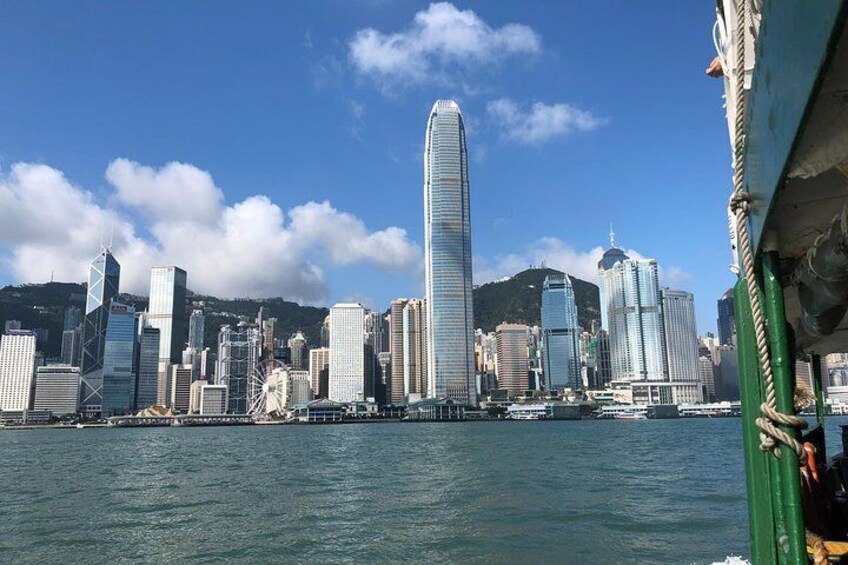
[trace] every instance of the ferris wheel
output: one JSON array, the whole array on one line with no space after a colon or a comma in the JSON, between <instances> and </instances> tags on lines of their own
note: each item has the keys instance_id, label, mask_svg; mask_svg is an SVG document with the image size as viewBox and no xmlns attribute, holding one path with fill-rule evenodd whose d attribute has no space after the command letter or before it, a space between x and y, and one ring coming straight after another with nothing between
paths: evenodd
<instances>
[{"instance_id":1,"label":"ferris wheel","mask_svg":"<svg viewBox=\"0 0 848 565\"><path fill-rule=\"evenodd\" d=\"M256 364L248 376L247 391L248 399L248 413L256 417L263 418L273 415L282 415L285 410L287 391L288 368L282 361L276 360L263 360Z\"/></svg>"}]
</instances>

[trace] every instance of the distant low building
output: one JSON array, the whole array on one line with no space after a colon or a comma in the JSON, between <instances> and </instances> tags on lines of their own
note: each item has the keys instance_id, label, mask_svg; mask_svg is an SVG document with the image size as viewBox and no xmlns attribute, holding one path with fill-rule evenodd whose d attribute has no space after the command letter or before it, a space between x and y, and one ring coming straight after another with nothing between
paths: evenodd
<instances>
[{"instance_id":1,"label":"distant low building","mask_svg":"<svg viewBox=\"0 0 848 565\"><path fill-rule=\"evenodd\" d=\"M427 399L408 404L406 420L419 421L463 420L464 420L466 406L454 400L447 398L441 399Z\"/></svg>"}]
</instances>

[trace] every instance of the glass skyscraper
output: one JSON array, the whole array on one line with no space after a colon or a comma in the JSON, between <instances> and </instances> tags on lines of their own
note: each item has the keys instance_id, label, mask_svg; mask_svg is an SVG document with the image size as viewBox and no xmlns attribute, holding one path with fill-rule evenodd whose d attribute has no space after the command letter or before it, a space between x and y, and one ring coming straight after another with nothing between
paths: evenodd
<instances>
[{"instance_id":1,"label":"glass skyscraper","mask_svg":"<svg viewBox=\"0 0 848 565\"><path fill-rule=\"evenodd\" d=\"M719 340L720 345L735 345L736 341L736 330L734 306L734 302L732 289L730 289L717 301L718 317L717 323Z\"/></svg>"},{"instance_id":2,"label":"glass skyscraper","mask_svg":"<svg viewBox=\"0 0 848 565\"><path fill-rule=\"evenodd\" d=\"M187 335L186 313L185 309L186 295L187 273L182 269L172 266L151 268L150 291L148 313L146 317L148 326L158 328L160 332L159 367L160 373L167 370L167 365L171 363L178 364L182 362L182 352L185 346Z\"/></svg>"},{"instance_id":3,"label":"glass skyscraper","mask_svg":"<svg viewBox=\"0 0 848 565\"><path fill-rule=\"evenodd\" d=\"M548 390L561 390L565 388L577 389L581 388L581 372L580 335L574 291L570 279L565 275L551 275L546 278L543 285L541 310L542 326L542 350L543 372Z\"/></svg>"},{"instance_id":4,"label":"glass skyscraper","mask_svg":"<svg viewBox=\"0 0 848 565\"><path fill-rule=\"evenodd\" d=\"M463 119L457 102L441 99L432 107L426 130L424 165L425 249L425 265L427 310L428 396L439 398L447 397L467 404L476 404L472 294L472 259L467 146Z\"/></svg>"},{"instance_id":5,"label":"glass skyscraper","mask_svg":"<svg viewBox=\"0 0 848 565\"><path fill-rule=\"evenodd\" d=\"M188 347L197 352L203 351L204 347L205 317L202 310L196 308L192 313L189 320L189 330Z\"/></svg>"},{"instance_id":6,"label":"glass skyscraper","mask_svg":"<svg viewBox=\"0 0 848 565\"><path fill-rule=\"evenodd\" d=\"M89 272L85 317L83 326L80 397L80 410L85 413L94 414L101 412L104 352L110 301L118 295L120 275L120 266L108 248L104 247L96 258L92 261Z\"/></svg>"},{"instance_id":7,"label":"glass skyscraper","mask_svg":"<svg viewBox=\"0 0 848 565\"><path fill-rule=\"evenodd\" d=\"M136 384L136 320L134 307L112 301L109 306L109 313L105 339L104 355L102 375L102 402L101 413L103 417L132 413L134 408Z\"/></svg>"},{"instance_id":8,"label":"glass skyscraper","mask_svg":"<svg viewBox=\"0 0 848 565\"><path fill-rule=\"evenodd\" d=\"M160 333L158 328L142 327L139 334L138 375L136 394L136 406L140 409L150 407L157 403L159 356Z\"/></svg>"}]
</instances>

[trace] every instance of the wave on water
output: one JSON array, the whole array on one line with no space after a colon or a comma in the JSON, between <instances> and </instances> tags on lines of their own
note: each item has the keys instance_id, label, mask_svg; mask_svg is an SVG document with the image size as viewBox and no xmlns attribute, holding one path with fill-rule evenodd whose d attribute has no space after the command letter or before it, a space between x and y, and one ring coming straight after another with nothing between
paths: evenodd
<instances>
[{"instance_id":1,"label":"wave on water","mask_svg":"<svg viewBox=\"0 0 848 565\"><path fill-rule=\"evenodd\" d=\"M720 562L715 562L711 565L752 565L749 561L737 556L730 555Z\"/></svg>"}]
</instances>

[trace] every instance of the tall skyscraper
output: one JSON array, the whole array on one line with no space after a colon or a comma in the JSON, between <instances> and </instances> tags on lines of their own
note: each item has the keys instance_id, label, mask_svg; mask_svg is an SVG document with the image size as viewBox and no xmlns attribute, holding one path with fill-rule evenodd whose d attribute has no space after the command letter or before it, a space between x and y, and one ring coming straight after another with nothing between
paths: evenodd
<instances>
[{"instance_id":1,"label":"tall skyscraper","mask_svg":"<svg viewBox=\"0 0 848 565\"><path fill-rule=\"evenodd\" d=\"M496 326L497 358L497 375L499 387L517 393L527 390L529 386L528 327L521 324L510 324L504 323Z\"/></svg>"},{"instance_id":2,"label":"tall skyscraper","mask_svg":"<svg viewBox=\"0 0 848 565\"><path fill-rule=\"evenodd\" d=\"M288 341L288 345L290 352L290 365L292 370L301 371L306 369L307 361L306 359L307 351L306 347L307 341L305 337L301 331L297 331Z\"/></svg>"},{"instance_id":3,"label":"tall skyscraper","mask_svg":"<svg viewBox=\"0 0 848 565\"><path fill-rule=\"evenodd\" d=\"M321 375L322 371L327 370L329 366L330 358L330 351L328 347L310 349L309 356L309 364L310 380L313 396L319 397Z\"/></svg>"},{"instance_id":4,"label":"tall skyscraper","mask_svg":"<svg viewBox=\"0 0 848 565\"><path fill-rule=\"evenodd\" d=\"M158 395L159 351L159 342L160 332L158 328L148 327L141 327L139 337L138 360L137 368L138 374L136 397L136 405L140 410L157 404Z\"/></svg>"},{"instance_id":5,"label":"tall skyscraper","mask_svg":"<svg viewBox=\"0 0 848 565\"><path fill-rule=\"evenodd\" d=\"M699 356L699 364L700 378L704 394L704 400L708 402L712 402L716 400L716 392L713 361L707 356Z\"/></svg>"},{"instance_id":6,"label":"tall skyscraper","mask_svg":"<svg viewBox=\"0 0 848 565\"><path fill-rule=\"evenodd\" d=\"M338 402L350 402L364 399L364 313L364 309L360 304L340 303L333 306L330 310L330 355L329 378L329 399Z\"/></svg>"},{"instance_id":7,"label":"tall skyscraper","mask_svg":"<svg viewBox=\"0 0 848 565\"><path fill-rule=\"evenodd\" d=\"M723 294L721 298L717 301L718 318L717 322L720 345L735 345L736 339L736 331L733 292L731 288Z\"/></svg>"},{"instance_id":8,"label":"tall skyscraper","mask_svg":"<svg viewBox=\"0 0 848 565\"><path fill-rule=\"evenodd\" d=\"M109 313L105 340L102 376L102 390L101 413L103 417L130 413L134 410L136 389L136 320L134 307L118 303L113 300L109 305Z\"/></svg>"},{"instance_id":9,"label":"tall skyscraper","mask_svg":"<svg viewBox=\"0 0 848 565\"><path fill-rule=\"evenodd\" d=\"M63 331L62 337L61 354L62 362L67 365L79 367L81 359L82 346L81 331L79 327Z\"/></svg>"},{"instance_id":10,"label":"tall skyscraper","mask_svg":"<svg viewBox=\"0 0 848 565\"><path fill-rule=\"evenodd\" d=\"M581 359L580 336L574 292L570 279L565 275L547 276L543 284L541 312L542 322L542 349L543 373L548 390L561 390L567 388L575 390L581 388Z\"/></svg>"},{"instance_id":11,"label":"tall skyscraper","mask_svg":"<svg viewBox=\"0 0 848 565\"><path fill-rule=\"evenodd\" d=\"M90 415L100 414L102 400L103 366L106 334L110 302L118 295L120 275L120 266L108 248L104 247L90 265L87 293L85 318L83 327L82 344L80 411Z\"/></svg>"},{"instance_id":12,"label":"tall skyscraper","mask_svg":"<svg viewBox=\"0 0 848 565\"><path fill-rule=\"evenodd\" d=\"M606 285L604 284L605 274L608 270L612 269L615 264L629 259L622 249L618 248L615 244L615 234L611 226L610 231L610 248L606 250L598 264L598 273L601 283L599 286L599 299L601 314L601 329L609 331L610 329L609 310L607 306L608 301Z\"/></svg>"},{"instance_id":13,"label":"tall skyscraper","mask_svg":"<svg viewBox=\"0 0 848 565\"><path fill-rule=\"evenodd\" d=\"M425 258L425 281L427 306L428 397L445 397L472 405L476 404L472 286L471 228L469 193L468 157L464 124L458 104L449 100L439 100L433 105L427 124L424 161Z\"/></svg>"},{"instance_id":14,"label":"tall skyscraper","mask_svg":"<svg viewBox=\"0 0 848 565\"><path fill-rule=\"evenodd\" d=\"M412 299L407 302L403 309L403 388L404 396L417 395L424 397L427 393L427 367L426 314L426 301L419 299Z\"/></svg>"},{"instance_id":15,"label":"tall skyscraper","mask_svg":"<svg viewBox=\"0 0 848 565\"><path fill-rule=\"evenodd\" d=\"M203 350L205 346L204 334L205 330L205 317L202 310L198 309L194 309L189 319L189 333L188 346L197 352L199 352Z\"/></svg>"},{"instance_id":16,"label":"tall skyscraper","mask_svg":"<svg viewBox=\"0 0 848 565\"><path fill-rule=\"evenodd\" d=\"M391 355L390 374L386 376L386 399L387 403L397 404L403 402L404 398L404 352L403 311L409 299L399 298L391 302L390 309L389 351Z\"/></svg>"},{"instance_id":17,"label":"tall skyscraper","mask_svg":"<svg viewBox=\"0 0 848 565\"><path fill-rule=\"evenodd\" d=\"M29 409L31 401L32 386L36 365L36 336L34 332L21 330L10 330L0 337L0 411L20 411Z\"/></svg>"},{"instance_id":18,"label":"tall skyscraper","mask_svg":"<svg viewBox=\"0 0 848 565\"><path fill-rule=\"evenodd\" d=\"M672 383L678 383L673 386L673 398L676 403L703 402L703 392L700 380L699 349L694 306L694 296L689 292L665 289L661 291L668 374L668 380Z\"/></svg>"},{"instance_id":19,"label":"tall skyscraper","mask_svg":"<svg viewBox=\"0 0 848 565\"><path fill-rule=\"evenodd\" d=\"M159 370L167 372L167 364L180 364L182 360L182 352L185 346L187 334L186 314L185 310L187 273L182 269L172 266L151 268L149 306L147 316L147 325L160 330Z\"/></svg>"},{"instance_id":20,"label":"tall skyscraper","mask_svg":"<svg viewBox=\"0 0 848 565\"><path fill-rule=\"evenodd\" d=\"M607 251L613 258L608 262L601 261L601 285L604 289L605 304L601 305L602 311L606 311L610 337L612 371L614 380L641 381L666 381L665 340L657 265L655 260L616 259L617 253L612 249Z\"/></svg>"},{"instance_id":21,"label":"tall skyscraper","mask_svg":"<svg viewBox=\"0 0 848 565\"><path fill-rule=\"evenodd\" d=\"M63 331L73 330L79 328L83 321L82 312L80 308L76 306L69 306L65 311L64 316Z\"/></svg>"},{"instance_id":22,"label":"tall skyscraper","mask_svg":"<svg viewBox=\"0 0 848 565\"><path fill-rule=\"evenodd\" d=\"M248 411L248 377L259 361L262 344L261 333L257 327L244 324L240 324L235 329L226 324L220 328L218 339L218 362L216 374L216 384L222 384L228 386L228 409L230 413L243 414Z\"/></svg>"}]
</instances>

